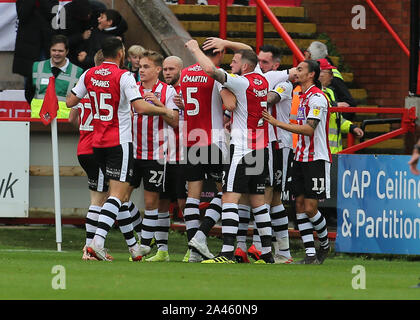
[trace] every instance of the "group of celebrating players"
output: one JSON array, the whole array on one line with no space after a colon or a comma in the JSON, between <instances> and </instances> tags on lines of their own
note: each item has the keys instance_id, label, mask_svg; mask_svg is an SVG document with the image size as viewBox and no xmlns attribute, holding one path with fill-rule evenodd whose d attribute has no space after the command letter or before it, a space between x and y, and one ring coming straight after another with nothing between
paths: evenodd
<instances>
[{"instance_id":1,"label":"group of celebrating players","mask_svg":"<svg viewBox=\"0 0 420 320\"><path fill-rule=\"evenodd\" d=\"M293 263L289 248L288 215L282 203L283 196L289 189L296 202L297 222L306 253L305 258L297 263L308 264L322 264L330 250L326 221L318 209L318 201L329 197L329 175L331 156L328 144L329 102L317 84L320 71L319 62L306 60L290 70L276 71L281 62L274 57L270 46L263 46L258 55L246 44L209 37L201 49L196 40L189 40L185 45L198 62L185 68L180 58L172 56L165 59L157 52L146 50L140 59L139 80L138 84L130 72L121 68L125 58L125 47L119 38L108 38L95 58L95 66L84 73L67 98L67 106L73 109L71 118L78 117L80 136L78 151L79 162L87 174L91 196L91 204L86 219L86 244L83 251L83 260L112 260L105 247L105 238L116 220L125 238L132 261L140 261L151 252L152 244L155 240L158 248L156 255L143 259L150 262L169 261L168 238L170 225L169 204L176 199L184 215L189 248L184 258L186 262L220 263L250 262L248 255L258 263ZM204 218L200 219L200 200L205 178L215 181L218 192L206 209ZM211 229L221 218L223 244L219 254L215 256L208 249L207 238ZM289 123L294 81L302 86L296 124ZM143 180L145 213L142 217L131 196L134 189L139 187ZM226 48L234 51L229 73L220 68ZM246 238L252 211L254 219L253 245L247 249ZM292 133L298 134L298 145L293 150ZM315 250L314 229L320 241L319 249ZM164 81L158 80L162 71Z\"/></svg>"}]
</instances>

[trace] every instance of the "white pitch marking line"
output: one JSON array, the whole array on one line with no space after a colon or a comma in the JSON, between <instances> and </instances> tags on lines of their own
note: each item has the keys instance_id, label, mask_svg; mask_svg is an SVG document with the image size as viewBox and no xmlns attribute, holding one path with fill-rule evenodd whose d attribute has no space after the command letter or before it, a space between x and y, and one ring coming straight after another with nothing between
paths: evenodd
<instances>
[{"instance_id":1,"label":"white pitch marking line","mask_svg":"<svg viewBox=\"0 0 420 320\"><path fill-rule=\"evenodd\" d=\"M33 249L0 249L0 252L49 252L54 253L59 251L56 250L51 250ZM60 251L63 252L67 252L65 251Z\"/></svg>"}]
</instances>

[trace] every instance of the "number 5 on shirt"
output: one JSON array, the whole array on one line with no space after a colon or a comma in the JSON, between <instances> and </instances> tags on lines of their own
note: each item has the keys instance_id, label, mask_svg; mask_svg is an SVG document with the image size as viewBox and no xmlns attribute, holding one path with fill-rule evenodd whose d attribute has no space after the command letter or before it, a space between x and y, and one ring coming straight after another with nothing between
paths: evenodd
<instances>
[{"instance_id":1,"label":"number 5 on shirt","mask_svg":"<svg viewBox=\"0 0 420 320\"><path fill-rule=\"evenodd\" d=\"M192 97L192 94L198 92L198 88L196 87L188 87L186 88L187 100L187 104L193 104L195 107L195 109L189 110L187 110L187 114L190 116L194 116L198 114L199 112L200 107L199 106L199 101L195 98Z\"/></svg>"},{"instance_id":2,"label":"number 5 on shirt","mask_svg":"<svg viewBox=\"0 0 420 320\"><path fill-rule=\"evenodd\" d=\"M113 107L104 101L108 99L112 99L112 95L109 93L100 93L100 102L98 106L98 101L96 93L97 92L91 91L89 93L92 98L94 99L95 109L95 114L94 118L97 119L99 118L102 121L109 121L113 119ZM108 110L108 115L102 115L100 114L100 110Z\"/></svg>"}]
</instances>

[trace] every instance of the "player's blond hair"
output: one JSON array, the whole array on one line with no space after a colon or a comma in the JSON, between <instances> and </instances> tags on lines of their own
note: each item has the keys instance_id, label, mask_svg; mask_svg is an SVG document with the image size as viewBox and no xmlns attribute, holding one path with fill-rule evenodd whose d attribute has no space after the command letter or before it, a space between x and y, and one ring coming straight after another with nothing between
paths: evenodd
<instances>
[{"instance_id":1,"label":"player's blond hair","mask_svg":"<svg viewBox=\"0 0 420 320\"><path fill-rule=\"evenodd\" d=\"M164 58L163 57L162 55L155 51L150 50L146 50L143 54L143 57L141 58L147 58L154 62L155 65L158 66L162 67Z\"/></svg>"},{"instance_id":2,"label":"player's blond hair","mask_svg":"<svg viewBox=\"0 0 420 320\"><path fill-rule=\"evenodd\" d=\"M128 54L131 56L135 56L142 57L144 52L146 51L142 46L138 45L131 45L128 50Z\"/></svg>"}]
</instances>

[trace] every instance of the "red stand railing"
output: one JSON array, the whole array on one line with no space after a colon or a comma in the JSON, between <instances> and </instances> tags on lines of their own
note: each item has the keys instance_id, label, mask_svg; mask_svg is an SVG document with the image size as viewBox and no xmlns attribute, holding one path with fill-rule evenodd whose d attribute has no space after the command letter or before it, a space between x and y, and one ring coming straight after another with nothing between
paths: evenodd
<instances>
[{"instance_id":1,"label":"red stand railing","mask_svg":"<svg viewBox=\"0 0 420 320\"><path fill-rule=\"evenodd\" d=\"M386 19L372 1L373 0L366 0L367 3L373 11L380 21L388 31L397 43L399 46L407 56L408 57L410 57L410 51ZM416 91L419 96L420 94L420 61L419 61L417 86L417 90Z\"/></svg>"},{"instance_id":2,"label":"red stand railing","mask_svg":"<svg viewBox=\"0 0 420 320\"><path fill-rule=\"evenodd\" d=\"M373 11L377 16L381 22L389 32L394 39L408 57L410 56L410 51L402 41L398 35L387 21L385 18L377 8L374 3L370 0L366 0L367 4L370 6Z\"/></svg>"},{"instance_id":3,"label":"red stand railing","mask_svg":"<svg viewBox=\"0 0 420 320\"><path fill-rule=\"evenodd\" d=\"M219 26L220 24L219 31L219 37L222 39L226 39L227 37L227 0L221 0L219 8L220 8L219 19Z\"/></svg>"},{"instance_id":4,"label":"red stand railing","mask_svg":"<svg viewBox=\"0 0 420 320\"><path fill-rule=\"evenodd\" d=\"M350 139L350 143L347 148L341 151L340 154L352 154L360 150L371 146L406 133L411 132L411 133L415 132L416 108L412 106L410 109L402 108L387 108L365 107L334 107L329 109L331 112L360 113L375 113L382 114L386 113L391 114L402 114L401 124L401 128L394 130L390 132L368 140L358 144L354 146L354 138L349 135Z\"/></svg>"},{"instance_id":5,"label":"red stand railing","mask_svg":"<svg viewBox=\"0 0 420 320\"><path fill-rule=\"evenodd\" d=\"M347 135L347 148L349 148L355 145L355 136L353 134L349 132Z\"/></svg>"},{"instance_id":6,"label":"red stand railing","mask_svg":"<svg viewBox=\"0 0 420 320\"><path fill-rule=\"evenodd\" d=\"M257 6L256 11L256 53L258 54L260 50L260 48L264 43L264 19L263 12L259 6Z\"/></svg>"},{"instance_id":7,"label":"red stand railing","mask_svg":"<svg viewBox=\"0 0 420 320\"><path fill-rule=\"evenodd\" d=\"M265 2L264 0L255 0L257 7L261 9L271 23L290 49L296 58L298 62L304 61L305 60L304 56L301 51L287 32L274 14ZM259 36L262 40L263 38L263 31L262 29L260 36L257 32L257 40Z\"/></svg>"},{"instance_id":8,"label":"red stand railing","mask_svg":"<svg viewBox=\"0 0 420 320\"><path fill-rule=\"evenodd\" d=\"M274 14L265 2L264 0L255 0L257 6L256 23L256 50L258 54L259 48L263 44L264 40L264 14L274 27L278 33L285 42L292 52L294 56L294 61L297 63L305 60L304 56L301 51L287 32ZM219 21L220 25L219 30L220 38L226 39L227 35L227 0L220 0L220 12Z\"/></svg>"}]
</instances>

